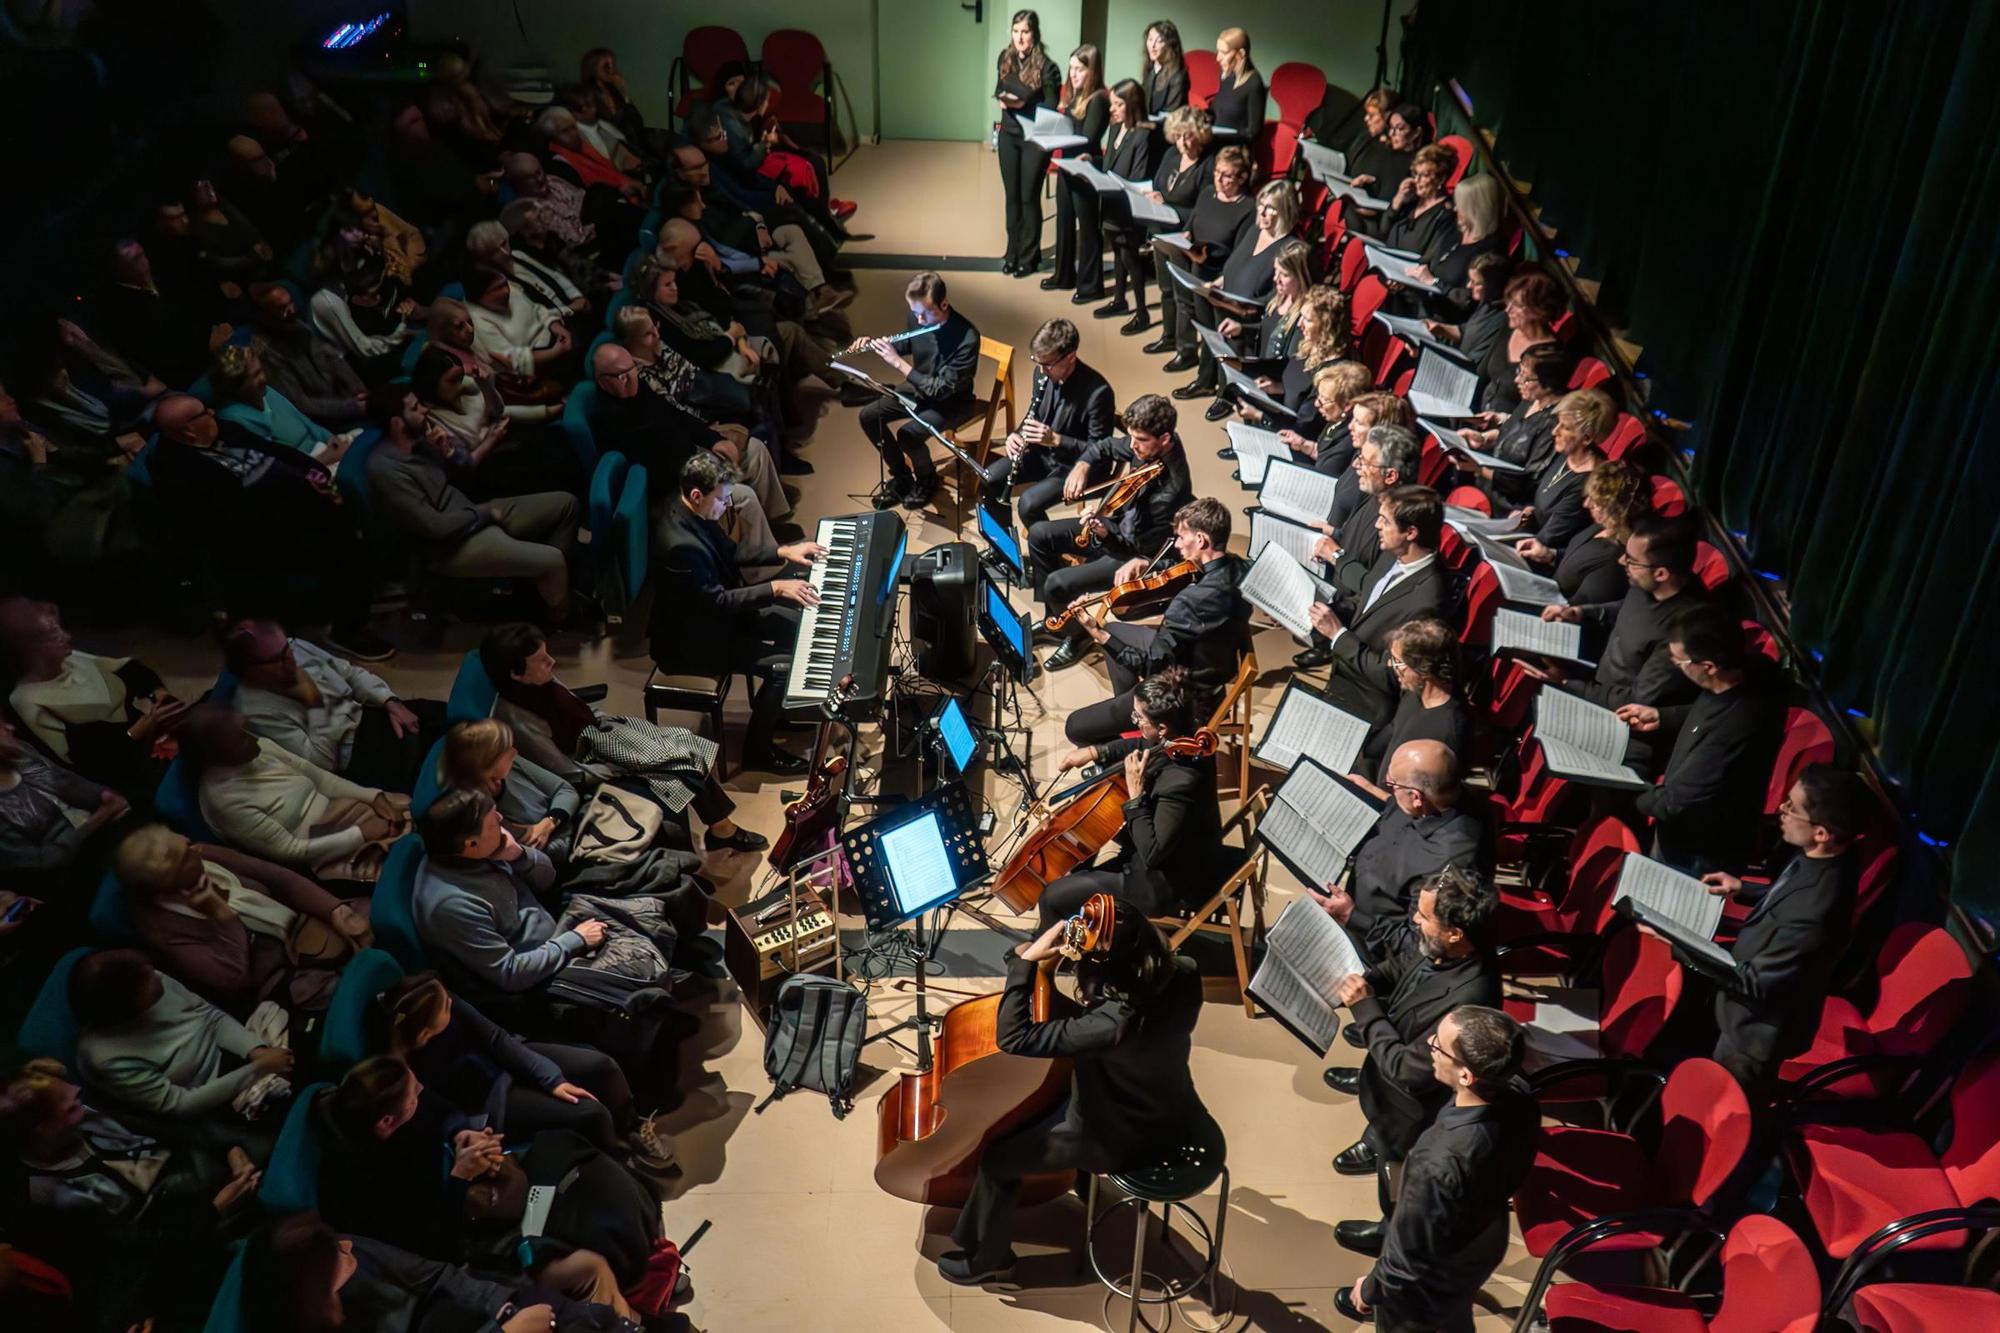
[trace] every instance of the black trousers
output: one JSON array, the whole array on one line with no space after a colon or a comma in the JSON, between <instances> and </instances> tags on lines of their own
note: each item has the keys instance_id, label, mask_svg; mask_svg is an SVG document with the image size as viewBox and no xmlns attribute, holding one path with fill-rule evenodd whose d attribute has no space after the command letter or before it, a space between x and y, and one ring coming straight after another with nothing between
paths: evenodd
<instances>
[{"instance_id":1,"label":"black trousers","mask_svg":"<svg viewBox=\"0 0 2000 1333\"><path fill-rule=\"evenodd\" d=\"M585 1046L531 1041L529 1048L558 1065L566 1081L589 1091L597 1100L564 1101L541 1089L515 1081L508 1090L503 1127L510 1140L525 1142L544 1129L572 1129L605 1152L615 1152L621 1135L631 1122L633 1101L630 1085L617 1063L602 1052Z\"/></svg>"},{"instance_id":2,"label":"black trousers","mask_svg":"<svg viewBox=\"0 0 2000 1333\"><path fill-rule=\"evenodd\" d=\"M1148 276L1152 270L1152 256L1143 233L1121 228L1112 231L1110 236L1114 268L1115 296L1122 299L1129 284L1133 298L1132 305L1137 318L1148 320L1146 285ZM1114 208L1123 206L1113 203Z\"/></svg>"},{"instance_id":3,"label":"black trousers","mask_svg":"<svg viewBox=\"0 0 2000 1333\"><path fill-rule=\"evenodd\" d=\"M443 701L424 699L398 700L418 718L418 727L398 738L385 708L365 708L343 776L356 784L401 793L413 792L420 766L437 739L447 731L446 706Z\"/></svg>"},{"instance_id":4,"label":"black trousers","mask_svg":"<svg viewBox=\"0 0 2000 1333\"><path fill-rule=\"evenodd\" d=\"M1161 336L1172 344L1176 352L1192 350L1191 341L1193 337L1190 322L1190 303L1197 299L1180 287L1169 274L1169 263L1157 249L1148 244L1144 253L1156 276L1160 301Z\"/></svg>"},{"instance_id":5,"label":"black trousers","mask_svg":"<svg viewBox=\"0 0 2000 1333\"><path fill-rule=\"evenodd\" d=\"M931 454L932 436L912 421L900 403L890 399L879 398L860 409L859 418L862 429L881 454L891 478L899 482L915 480L928 484L935 481L937 473ZM969 418L972 409L965 404L956 402L940 405L920 405L919 416L939 431L946 432Z\"/></svg>"},{"instance_id":6,"label":"black trousers","mask_svg":"<svg viewBox=\"0 0 2000 1333\"><path fill-rule=\"evenodd\" d=\"M1202 387L1213 391L1220 379L1220 367L1199 334L1193 332L1193 326L1215 329L1221 320L1216 307L1198 297L1191 297L1183 303L1189 310L1191 321L1188 337L1193 341L1183 340L1181 346L1186 347L1191 345L1196 349L1198 364L1196 383Z\"/></svg>"},{"instance_id":7,"label":"black trousers","mask_svg":"<svg viewBox=\"0 0 2000 1333\"><path fill-rule=\"evenodd\" d=\"M1005 257L1017 268L1031 270L1039 266L1042 228L1041 190L1049 155L1004 124L997 136L997 153L1005 203L1007 246Z\"/></svg>"},{"instance_id":8,"label":"black trousers","mask_svg":"<svg viewBox=\"0 0 2000 1333\"><path fill-rule=\"evenodd\" d=\"M1072 1114L1071 1100L1067 1099L1040 1118L1025 1123L989 1144L980 1159L974 1186L952 1230L953 1241L969 1256L975 1270L1003 1265L1009 1253L1013 1219L1023 1181L1029 1176L1067 1169L1101 1172L1116 1169L1118 1160L1107 1146L1094 1141Z\"/></svg>"},{"instance_id":9,"label":"black trousers","mask_svg":"<svg viewBox=\"0 0 2000 1333\"><path fill-rule=\"evenodd\" d=\"M1071 712L1065 722L1065 735L1073 746L1098 745L1117 739L1132 728L1132 702L1138 677L1107 650L1105 658L1113 693L1111 697L1083 706ZM1113 641L1142 649L1157 635L1157 627L1114 623L1105 626Z\"/></svg>"},{"instance_id":10,"label":"black trousers","mask_svg":"<svg viewBox=\"0 0 2000 1333\"><path fill-rule=\"evenodd\" d=\"M1061 611L1079 596L1109 589L1123 560L1096 544L1080 549L1073 540L1082 527L1079 519L1056 519L1037 523L1028 529L1028 551L1038 599L1042 601L1046 611ZM1068 565L1063 562L1064 555L1085 555L1082 565Z\"/></svg>"},{"instance_id":11,"label":"black trousers","mask_svg":"<svg viewBox=\"0 0 2000 1333\"><path fill-rule=\"evenodd\" d=\"M785 684L799 634L801 608L787 602L771 604L758 608L749 626L729 646L729 668L752 675L758 682L752 696L752 711L744 742L744 756L757 756L768 750L782 712Z\"/></svg>"},{"instance_id":12,"label":"black trousers","mask_svg":"<svg viewBox=\"0 0 2000 1333\"><path fill-rule=\"evenodd\" d=\"M1104 234L1102 224L1104 196L1087 183L1065 174L1058 179L1058 273L1061 274L1061 245L1071 241L1072 226L1063 220L1066 211L1073 219L1074 283L1077 292L1100 297L1104 291L1103 272Z\"/></svg>"},{"instance_id":13,"label":"black trousers","mask_svg":"<svg viewBox=\"0 0 2000 1333\"><path fill-rule=\"evenodd\" d=\"M982 483L981 499L989 510L1003 518L1007 513L1010 493L1015 486L1025 487L1015 504L1024 530L1046 521L1049 509L1061 502L1064 480L1082 452L1079 448L1067 447L1063 449L1031 448L1017 461L1002 453L988 464ZM1107 463L1092 466L1089 474L1092 484L1104 480L1110 471Z\"/></svg>"}]
</instances>

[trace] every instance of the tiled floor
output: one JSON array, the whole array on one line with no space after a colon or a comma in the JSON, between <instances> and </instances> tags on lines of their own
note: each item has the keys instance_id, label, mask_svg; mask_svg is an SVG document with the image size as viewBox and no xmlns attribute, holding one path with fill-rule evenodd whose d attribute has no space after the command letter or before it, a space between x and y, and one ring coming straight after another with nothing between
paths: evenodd
<instances>
[{"instance_id":1,"label":"tiled floor","mask_svg":"<svg viewBox=\"0 0 2000 1333\"><path fill-rule=\"evenodd\" d=\"M864 1056L874 1076L849 1117L837 1121L816 1094L796 1094L757 1115L750 1108L769 1088L761 1063L761 1033L731 993L714 998L681 1085L684 1099L672 1120L687 1173L667 1210L668 1233L683 1239L705 1218L714 1226L690 1258L698 1295L691 1311L699 1328L733 1333L809 1329L823 1333L1088 1328L1102 1325L1103 1291L1073 1282L1070 1253L1081 1235L1081 1206L1066 1199L1024 1215L1024 1289L957 1290L933 1271L950 1218L887 1196L874 1185L875 1103L892 1072L912 1063L902 1051L879 1041ZM1328 1159L1358 1136L1363 1124L1353 1100L1326 1089L1312 1054L1269 1019L1248 1020L1236 1004L1210 1003L1196 1033L1195 1082L1228 1136L1235 1189L1227 1231L1227 1265L1242 1288L1238 1326L1278 1330L1347 1329L1330 1296L1365 1271L1363 1259L1335 1246L1329 1228L1339 1219L1374 1215L1374 1182L1335 1176ZM998 253L998 181L983 145L909 144L862 149L836 177L839 193L862 203L855 225L877 235L865 248L880 253ZM1057 294L990 272L947 272L952 300L988 334L1020 348L1016 390L1026 399L1028 335L1047 317L1080 314L1084 357L1108 376L1121 400L1174 387L1134 340ZM851 497L872 487L878 465L851 412L832 407L807 454L817 470L803 488L800 522L858 509ZM460 655L477 642L478 629L455 624L432 649L415 626L390 627L405 649L383 672L405 695L444 698ZM1063 715L1107 691L1102 668L1092 664L1040 681L1022 700L1035 722L1036 771L1050 774ZM607 642L563 654L565 679L610 683L609 710L637 713L646 663L642 634L622 653ZM904 271L863 269L850 315L858 333L901 329ZM1185 433L1197 490L1240 510L1249 498L1215 454L1222 432L1192 416ZM214 678L217 654L201 640L157 638L139 647L182 690L199 691ZM780 783L741 773L730 781L743 824L772 833L779 827ZM955 537L949 488L927 514L910 516L913 550ZM747 898L757 868L740 856L712 865L728 903ZM1511 1309L1532 1271L1517 1250L1488 1291ZM870 999L877 1030L908 1012L908 996L882 983ZM1257 643L1265 669L1287 664L1296 645L1267 627ZM1274 868L1272 915L1297 889ZM1019 798L984 778L1004 817ZM731 698L730 727L742 725L742 693ZM1257 691L1261 711L1276 701L1274 685ZM1489 1312L1479 1327L1503 1329L1508 1321ZM1125 1306L1114 1302L1112 1327L1123 1328Z\"/></svg>"}]
</instances>

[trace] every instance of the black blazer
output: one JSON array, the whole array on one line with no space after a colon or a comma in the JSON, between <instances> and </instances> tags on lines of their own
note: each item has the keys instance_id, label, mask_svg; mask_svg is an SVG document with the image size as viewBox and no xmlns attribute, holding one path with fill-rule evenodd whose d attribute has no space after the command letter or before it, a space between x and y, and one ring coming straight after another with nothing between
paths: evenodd
<instances>
[{"instance_id":1,"label":"black blazer","mask_svg":"<svg viewBox=\"0 0 2000 1333\"><path fill-rule=\"evenodd\" d=\"M1103 375L1080 360L1064 383L1058 384L1037 366L1025 415L1033 418L1056 432L1059 440L1050 448L1054 457L1073 464L1091 444L1111 439L1119 426L1114 392Z\"/></svg>"},{"instance_id":2,"label":"black blazer","mask_svg":"<svg viewBox=\"0 0 2000 1333\"><path fill-rule=\"evenodd\" d=\"M1062 87L1062 67L1056 59L1045 54L1041 80L1035 84L1026 83L1021 78L1000 73L1011 51L1004 48L996 58L996 82L993 95L996 99L1004 92L1022 99L1020 107L1003 107L1000 119L1000 133L1020 138L1025 132L1024 125L1033 121L1036 108L1045 104L1053 107L1057 101Z\"/></svg>"},{"instance_id":3,"label":"black blazer","mask_svg":"<svg viewBox=\"0 0 2000 1333\"><path fill-rule=\"evenodd\" d=\"M1074 1062L1065 1124L1085 1142L1084 1160L1109 1170L1156 1163L1164 1153L1213 1131L1213 1122L1196 1092L1190 1070L1191 1036L1201 1009L1203 989L1193 959L1176 958L1170 979L1144 1004L1108 995L1078 1014L1036 1022L1031 1007L1037 964L1011 956L996 1023L996 1042L1004 1053L1035 1058L1068 1058Z\"/></svg>"},{"instance_id":4,"label":"black blazer","mask_svg":"<svg viewBox=\"0 0 2000 1333\"><path fill-rule=\"evenodd\" d=\"M1655 820L1655 856L1692 873L1741 868L1750 856L1777 745L1782 714L1775 681L1755 665L1741 685L1722 693L1703 691L1692 705L1661 708L1660 730L1675 737L1660 783L1638 794L1637 809Z\"/></svg>"},{"instance_id":5,"label":"black blazer","mask_svg":"<svg viewBox=\"0 0 2000 1333\"><path fill-rule=\"evenodd\" d=\"M1774 1063L1806 1049L1817 1027L1832 975L1848 940L1858 887L1858 864L1851 850L1833 858L1794 857L1768 889L1741 928L1731 949L1736 966L1720 978L1715 1014L1721 1035L1719 1053L1727 1047L1757 1063Z\"/></svg>"},{"instance_id":6,"label":"black blazer","mask_svg":"<svg viewBox=\"0 0 2000 1333\"><path fill-rule=\"evenodd\" d=\"M1450 863L1471 871L1481 863L1483 838L1479 819L1460 806L1413 819L1392 801L1353 854L1349 889L1356 905L1348 923L1349 933L1371 953L1378 953L1400 924L1407 924L1420 882Z\"/></svg>"},{"instance_id":7,"label":"black blazer","mask_svg":"<svg viewBox=\"0 0 2000 1333\"><path fill-rule=\"evenodd\" d=\"M1188 104L1189 79L1185 63L1169 69L1155 66L1145 82L1147 94L1146 111L1149 117L1176 110Z\"/></svg>"},{"instance_id":8,"label":"black blazer","mask_svg":"<svg viewBox=\"0 0 2000 1333\"><path fill-rule=\"evenodd\" d=\"M1127 557L1142 556L1150 560L1174 533L1173 515L1194 496L1185 452L1177 440L1164 457L1164 469L1139 495L1110 518L1111 535L1101 540L1107 551ZM1080 460L1094 465L1120 461L1133 468L1141 465L1126 436L1114 436L1088 444Z\"/></svg>"},{"instance_id":9,"label":"black blazer","mask_svg":"<svg viewBox=\"0 0 2000 1333\"><path fill-rule=\"evenodd\" d=\"M980 355L981 337L976 327L954 307L934 334L915 339L903 346L912 368L905 383L920 407L936 407L949 417L954 409L961 411L977 401L977 375ZM906 320L906 332L918 327L913 317Z\"/></svg>"},{"instance_id":10,"label":"black blazer","mask_svg":"<svg viewBox=\"0 0 2000 1333\"><path fill-rule=\"evenodd\" d=\"M731 643L748 628L758 608L774 601L772 583L747 584L742 566L776 565L782 561L775 547L739 547L716 522L697 516L678 498L669 503L657 529L660 568L651 628L652 656L661 670L714 675L728 670Z\"/></svg>"},{"instance_id":11,"label":"black blazer","mask_svg":"<svg viewBox=\"0 0 2000 1333\"><path fill-rule=\"evenodd\" d=\"M1499 1007L1501 987L1497 963L1490 951L1484 949L1435 964L1420 951L1418 929L1406 917L1380 934L1376 960L1365 975L1375 993L1355 1003L1352 1013L1364 1039L1367 1056L1361 1068L1359 1099L1378 1152L1392 1160L1401 1160L1451 1097L1451 1091L1433 1077L1429 1042L1443 1018L1460 1003Z\"/></svg>"},{"instance_id":12,"label":"black blazer","mask_svg":"<svg viewBox=\"0 0 2000 1333\"><path fill-rule=\"evenodd\" d=\"M1157 751L1149 757L1143 789L1126 803L1120 853L1106 866L1122 873L1122 894L1152 915L1198 906L1217 890L1242 859L1223 845L1214 758L1176 758ZM1118 764L1141 743L1133 736L1097 746L1101 761Z\"/></svg>"},{"instance_id":13,"label":"black blazer","mask_svg":"<svg viewBox=\"0 0 2000 1333\"><path fill-rule=\"evenodd\" d=\"M1336 636L1331 645L1334 672L1374 695L1385 706L1397 689L1394 675L1387 663L1388 643L1392 631L1406 622L1437 612L1446 603L1447 585L1441 562L1434 555L1424 567L1402 578L1364 611L1370 591L1387 579L1397 562L1394 556L1380 555L1359 593L1344 603L1337 591L1334 606L1348 632Z\"/></svg>"},{"instance_id":14,"label":"black blazer","mask_svg":"<svg viewBox=\"0 0 2000 1333\"><path fill-rule=\"evenodd\" d=\"M1534 509L1533 532L1537 539L1552 549L1562 549L1575 534L1590 524L1590 519L1583 507L1583 491L1589 474L1571 470L1562 456L1551 458L1540 474L1530 501Z\"/></svg>"},{"instance_id":15,"label":"black blazer","mask_svg":"<svg viewBox=\"0 0 2000 1333\"><path fill-rule=\"evenodd\" d=\"M1248 147L1254 144L1265 122L1266 114L1267 89L1263 74L1253 69L1248 79L1239 86L1228 76L1223 77L1209 108L1215 125L1235 129L1239 135L1227 141Z\"/></svg>"},{"instance_id":16,"label":"black blazer","mask_svg":"<svg viewBox=\"0 0 2000 1333\"><path fill-rule=\"evenodd\" d=\"M1351 596L1363 587L1380 554L1380 539L1374 523L1379 511L1378 495L1361 492L1357 473L1351 463L1338 480L1335 493L1335 506L1331 520L1335 526L1340 555L1330 570L1331 580L1338 591Z\"/></svg>"},{"instance_id":17,"label":"black blazer","mask_svg":"<svg viewBox=\"0 0 2000 1333\"><path fill-rule=\"evenodd\" d=\"M1174 664L1188 667L1196 685L1207 694L1219 693L1235 678L1237 655L1252 609L1239 590L1248 564L1241 556L1225 553L1205 566L1192 582L1177 592L1167 606L1154 636L1142 647L1115 636L1105 647L1107 653L1137 677L1144 678Z\"/></svg>"},{"instance_id":18,"label":"black blazer","mask_svg":"<svg viewBox=\"0 0 2000 1333\"><path fill-rule=\"evenodd\" d=\"M1122 139L1115 139L1116 129L1108 131L1114 140L1106 148L1102 168L1106 172L1127 180L1143 180L1152 176L1154 168L1153 138L1144 125L1135 127L1127 127Z\"/></svg>"}]
</instances>

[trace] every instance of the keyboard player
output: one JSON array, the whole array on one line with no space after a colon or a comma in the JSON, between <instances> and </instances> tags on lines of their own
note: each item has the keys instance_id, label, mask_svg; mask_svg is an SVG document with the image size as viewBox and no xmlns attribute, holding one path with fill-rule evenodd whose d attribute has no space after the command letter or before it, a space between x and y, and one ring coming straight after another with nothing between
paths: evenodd
<instances>
[{"instance_id":1,"label":"keyboard player","mask_svg":"<svg viewBox=\"0 0 2000 1333\"><path fill-rule=\"evenodd\" d=\"M720 675L745 672L756 680L741 767L783 776L804 773L808 761L779 747L773 739L783 708L789 665L799 638L802 613L818 604L819 594L800 570L827 556L826 548L814 540L776 546L739 544L723 533L719 520L727 506L733 472L715 453L699 449L682 464L675 502L668 505L659 530L660 565L650 634L652 658L662 674ZM745 568L780 566L780 576L755 583L745 578Z\"/></svg>"}]
</instances>

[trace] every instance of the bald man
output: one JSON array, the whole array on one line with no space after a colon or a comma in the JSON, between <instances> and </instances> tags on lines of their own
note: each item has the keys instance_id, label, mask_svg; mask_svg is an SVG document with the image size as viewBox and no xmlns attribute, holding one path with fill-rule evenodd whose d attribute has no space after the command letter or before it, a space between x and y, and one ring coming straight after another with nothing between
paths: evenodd
<instances>
[{"instance_id":1,"label":"bald man","mask_svg":"<svg viewBox=\"0 0 2000 1333\"><path fill-rule=\"evenodd\" d=\"M1367 960L1379 956L1384 936L1406 922L1413 907L1417 885L1448 864L1471 870L1481 863L1482 830L1478 819L1460 807L1460 771L1458 758L1443 743L1427 740L1408 742L1392 755L1385 784L1392 795L1376 824L1354 853L1349 888L1355 905L1348 929Z\"/></svg>"}]
</instances>

